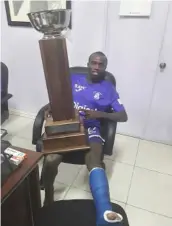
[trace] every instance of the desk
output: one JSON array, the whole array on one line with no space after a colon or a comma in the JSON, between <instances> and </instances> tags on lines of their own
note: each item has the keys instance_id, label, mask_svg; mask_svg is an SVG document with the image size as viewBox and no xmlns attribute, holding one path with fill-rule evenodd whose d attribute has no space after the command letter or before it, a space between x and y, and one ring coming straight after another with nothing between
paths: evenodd
<instances>
[{"instance_id":1,"label":"desk","mask_svg":"<svg viewBox=\"0 0 172 226\"><path fill-rule=\"evenodd\" d=\"M2 226L34 226L34 221L35 215L37 211L41 206L41 202L39 182L39 176L38 161L42 158L42 154L32 151L27 150L20 148L14 148L27 154L27 159L24 160L19 168L16 169L9 177L4 184L1 189L1 222Z\"/></svg>"}]
</instances>

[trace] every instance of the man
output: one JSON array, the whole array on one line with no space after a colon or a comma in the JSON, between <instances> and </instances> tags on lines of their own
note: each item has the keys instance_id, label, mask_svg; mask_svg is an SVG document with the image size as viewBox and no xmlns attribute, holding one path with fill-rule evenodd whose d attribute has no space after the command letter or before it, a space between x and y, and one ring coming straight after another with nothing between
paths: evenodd
<instances>
[{"instance_id":1,"label":"man","mask_svg":"<svg viewBox=\"0 0 172 226\"><path fill-rule=\"evenodd\" d=\"M90 187L96 208L97 216L97 225L111 225L122 220L122 216L112 211L109 194L109 190L107 178L104 170L102 167L102 148L104 140L102 138L100 132L100 122L99 120L103 118L118 122L123 122L127 121L127 114L120 100L119 96L111 82L104 80L105 72L107 65L107 57L101 52L94 52L89 58L88 64L87 64L89 71L87 76L81 74L80 76L75 74L71 75L74 105L74 106L79 112L85 128L88 132L88 138L90 146L90 150L85 155L85 160L89 173L89 179ZM46 157L45 160L42 174L43 176L43 182L45 189L45 198L44 205L47 205L53 202L53 196L54 192L53 185L57 172L57 168L62 160L63 156L59 154L53 154ZM106 113L109 108L113 109L113 113Z\"/></svg>"}]
</instances>

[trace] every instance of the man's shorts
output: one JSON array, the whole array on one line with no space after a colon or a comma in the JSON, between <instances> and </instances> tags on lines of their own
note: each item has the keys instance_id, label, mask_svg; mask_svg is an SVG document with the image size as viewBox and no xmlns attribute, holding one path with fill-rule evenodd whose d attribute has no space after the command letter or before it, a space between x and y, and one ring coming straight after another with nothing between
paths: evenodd
<instances>
[{"instance_id":1,"label":"man's shorts","mask_svg":"<svg viewBox=\"0 0 172 226\"><path fill-rule=\"evenodd\" d=\"M105 140L102 137L100 133L100 131L99 127L90 127L87 125L84 126L88 137L88 142L96 142L104 144ZM80 114L80 119L81 123L83 123L84 125L85 113L81 111L79 112Z\"/></svg>"},{"instance_id":2,"label":"man's shorts","mask_svg":"<svg viewBox=\"0 0 172 226\"><path fill-rule=\"evenodd\" d=\"M98 127L90 127L87 129L88 139L89 142L93 142L104 143L105 141L101 136L100 131Z\"/></svg>"}]
</instances>

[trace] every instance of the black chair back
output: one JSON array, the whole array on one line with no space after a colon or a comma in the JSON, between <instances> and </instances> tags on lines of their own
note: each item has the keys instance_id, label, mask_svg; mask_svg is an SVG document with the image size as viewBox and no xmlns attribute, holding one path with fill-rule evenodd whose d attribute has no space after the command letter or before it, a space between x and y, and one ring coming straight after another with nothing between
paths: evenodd
<instances>
[{"instance_id":1,"label":"black chair back","mask_svg":"<svg viewBox=\"0 0 172 226\"><path fill-rule=\"evenodd\" d=\"M8 90L8 69L6 65L2 62L1 63L1 98L5 96L6 94L7 96Z\"/></svg>"},{"instance_id":2,"label":"black chair back","mask_svg":"<svg viewBox=\"0 0 172 226\"><path fill-rule=\"evenodd\" d=\"M2 62L0 62L1 64L1 125L7 118L8 120L9 114L8 105L8 101L12 96L12 94L9 94L8 91L8 78L9 80L8 76L9 72L8 71L8 67Z\"/></svg>"}]
</instances>

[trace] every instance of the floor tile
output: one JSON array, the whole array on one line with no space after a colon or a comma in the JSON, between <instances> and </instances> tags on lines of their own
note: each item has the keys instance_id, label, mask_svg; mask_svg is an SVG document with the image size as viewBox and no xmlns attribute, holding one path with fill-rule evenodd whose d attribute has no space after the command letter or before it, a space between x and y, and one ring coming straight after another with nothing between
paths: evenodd
<instances>
[{"instance_id":1,"label":"floor tile","mask_svg":"<svg viewBox=\"0 0 172 226\"><path fill-rule=\"evenodd\" d=\"M61 163L59 167L59 171L57 176L56 179L58 181L65 184L70 185L72 184L78 174L81 167L81 166L76 165L72 164L69 164Z\"/></svg>"},{"instance_id":2,"label":"floor tile","mask_svg":"<svg viewBox=\"0 0 172 226\"><path fill-rule=\"evenodd\" d=\"M133 170L133 166L132 166L125 164L108 160L105 160L106 167L106 171L108 176L109 185L111 198L125 203L127 201L128 191L129 193L130 184L132 176Z\"/></svg>"},{"instance_id":3,"label":"floor tile","mask_svg":"<svg viewBox=\"0 0 172 226\"><path fill-rule=\"evenodd\" d=\"M121 163L118 163L107 159L104 161L106 165L106 170L109 182L110 193L111 195L111 199L117 200L125 203L127 199L129 189L130 185L131 178L132 176L133 168L132 166ZM81 169L81 170L76 179L74 182L74 186L79 188L83 190L90 191L88 179L88 172L85 166Z\"/></svg>"},{"instance_id":4,"label":"floor tile","mask_svg":"<svg viewBox=\"0 0 172 226\"><path fill-rule=\"evenodd\" d=\"M79 173L76 178L73 184L74 186L86 191L89 191L90 192L89 184L88 175L88 171L86 167L87 166L84 166L80 169Z\"/></svg>"},{"instance_id":5,"label":"floor tile","mask_svg":"<svg viewBox=\"0 0 172 226\"><path fill-rule=\"evenodd\" d=\"M131 226L171 226L172 224L172 219L153 213L140 209L127 205L126 207L126 211L129 222Z\"/></svg>"},{"instance_id":6,"label":"floor tile","mask_svg":"<svg viewBox=\"0 0 172 226\"><path fill-rule=\"evenodd\" d=\"M91 193L74 187L71 187L66 195L64 199L67 199L65 200L70 199L92 199L92 197Z\"/></svg>"},{"instance_id":7,"label":"floor tile","mask_svg":"<svg viewBox=\"0 0 172 226\"><path fill-rule=\"evenodd\" d=\"M69 189L69 186L61 183L55 182L54 185L54 201L63 200ZM43 205L44 200L45 196L45 191L43 190L41 190L41 204Z\"/></svg>"},{"instance_id":8,"label":"floor tile","mask_svg":"<svg viewBox=\"0 0 172 226\"><path fill-rule=\"evenodd\" d=\"M139 145L139 149L136 162L136 166L142 167L148 169L154 170L160 172L172 175L172 146L170 146L158 143L141 140Z\"/></svg>"},{"instance_id":9,"label":"floor tile","mask_svg":"<svg viewBox=\"0 0 172 226\"><path fill-rule=\"evenodd\" d=\"M69 186L61 183L59 183L55 181L54 186L54 201L56 201L64 199L65 195L66 195L69 189Z\"/></svg>"},{"instance_id":10,"label":"floor tile","mask_svg":"<svg viewBox=\"0 0 172 226\"><path fill-rule=\"evenodd\" d=\"M165 216L172 217L172 176L167 175L144 169L143 169L136 167L134 171L131 187L129 194L128 202L127 203L134 206L139 207L143 209L157 213Z\"/></svg>"},{"instance_id":11,"label":"floor tile","mask_svg":"<svg viewBox=\"0 0 172 226\"><path fill-rule=\"evenodd\" d=\"M41 175L43 164L43 159L45 158L40 158L42 159L38 162L39 170L39 177L41 177Z\"/></svg>"},{"instance_id":12,"label":"floor tile","mask_svg":"<svg viewBox=\"0 0 172 226\"><path fill-rule=\"evenodd\" d=\"M40 191L41 197L41 206L43 206L45 195L45 191L43 190Z\"/></svg>"},{"instance_id":13,"label":"floor tile","mask_svg":"<svg viewBox=\"0 0 172 226\"><path fill-rule=\"evenodd\" d=\"M3 140L7 140L8 141L14 146L27 149L35 151L35 145L32 145L32 144L31 140L25 139L20 137L14 136L7 134L9 135L6 135L3 139Z\"/></svg>"},{"instance_id":14,"label":"floor tile","mask_svg":"<svg viewBox=\"0 0 172 226\"><path fill-rule=\"evenodd\" d=\"M7 120L2 124L2 128L6 129L9 135L15 135L16 137L17 133L20 133L20 131L26 131L29 125L32 123L33 119L25 118L27 117L22 117L14 115L10 115L8 120Z\"/></svg>"},{"instance_id":15,"label":"floor tile","mask_svg":"<svg viewBox=\"0 0 172 226\"><path fill-rule=\"evenodd\" d=\"M16 134L16 136L31 140L32 140L33 130L33 126L34 120L31 119L27 125L26 126L21 128Z\"/></svg>"},{"instance_id":16,"label":"floor tile","mask_svg":"<svg viewBox=\"0 0 172 226\"><path fill-rule=\"evenodd\" d=\"M131 137L118 134L117 133L115 140L113 151L113 155L111 156L105 156L105 159L108 159L115 160L115 161L129 164L134 165L138 148L139 140L139 139Z\"/></svg>"}]
</instances>

